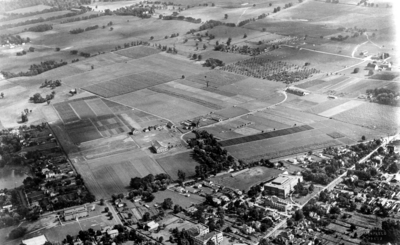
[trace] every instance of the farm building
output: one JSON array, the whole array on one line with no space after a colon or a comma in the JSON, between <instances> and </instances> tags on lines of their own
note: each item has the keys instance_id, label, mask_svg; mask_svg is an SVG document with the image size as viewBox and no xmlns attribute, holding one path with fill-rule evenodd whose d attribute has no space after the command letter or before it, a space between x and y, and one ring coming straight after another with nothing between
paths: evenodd
<instances>
[{"instance_id":1,"label":"farm building","mask_svg":"<svg viewBox=\"0 0 400 245\"><path fill-rule=\"evenodd\" d=\"M175 129L176 127L172 122L168 122L167 125L168 128L171 129Z\"/></svg>"},{"instance_id":2,"label":"farm building","mask_svg":"<svg viewBox=\"0 0 400 245\"><path fill-rule=\"evenodd\" d=\"M44 245L47 241L47 240L45 236L46 235L43 235L35 237L29 239L23 240L22 240L21 244L30 245Z\"/></svg>"},{"instance_id":3,"label":"farm building","mask_svg":"<svg viewBox=\"0 0 400 245\"><path fill-rule=\"evenodd\" d=\"M168 149L168 147L164 145L160 142L156 140L156 141L153 142L152 147L155 152L158 153L166 152Z\"/></svg>"},{"instance_id":4,"label":"farm building","mask_svg":"<svg viewBox=\"0 0 400 245\"><path fill-rule=\"evenodd\" d=\"M78 218L78 219L82 217L86 217L88 216L88 212L86 207L84 206L80 207L79 207L67 210L64 211L64 220L67 221L73 220Z\"/></svg>"},{"instance_id":5,"label":"farm building","mask_svg":"<svg viewBox=\"0 0 400 245\"><path fill-rule=\"evenodd\" d=\"M286 198L290 192L294 189L294 187L299 181L302 182L303 180L302 176L279 176L271 182L265 184L264 186L264 190L270 195L275 195L278 197L282 198Z\"/></svg>"},{"instance_id":6,"label":"farm building","mask_svg":"<svg viewBox=\"0 0 400 245\"><path fill-rule=\"evenodd\" d=\"M285 91L289 93L295 94L300 96L304 96L309 94L309 92L305 90L299 88L293 87L287 87Z\"/></svg>"}]
</instances>

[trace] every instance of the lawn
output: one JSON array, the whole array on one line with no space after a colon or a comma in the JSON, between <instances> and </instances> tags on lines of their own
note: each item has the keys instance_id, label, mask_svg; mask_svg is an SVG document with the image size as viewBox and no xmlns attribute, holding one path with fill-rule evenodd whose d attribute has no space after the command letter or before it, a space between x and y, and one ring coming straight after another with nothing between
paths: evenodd
<instances>
[{"instance_id":1,"label":"lawn","mask_svg":"<svg viewBox=\"0 0 400 245\"><path fill-rule=\"evenodd\" d=\"M186 152L180 153L170 156L163 157L156 160L164 170L166 173L170 175L172 179L176 179L178 178L177 174L178 170L179 170L183 171L186 175L187 178L191 177L195 175L195 167L200 165L199 164L199 163L192 158L192 151L188 151Z\"/></svg>"},{"instance_id":2,"label":"lawn","mask_svg":"<svg viewBox=\"0 0 400 245\"><path fill-rule=\"evenodd\" d=\"M277 176L283 172L280 170L259 166L261 167L255 167L248 170L233 177L231 174L226 174L221 176L209 178L216 184L229 187L236 189L248 191L250 188L252 186L271 179Z\"/></svg>"}]
</instances>

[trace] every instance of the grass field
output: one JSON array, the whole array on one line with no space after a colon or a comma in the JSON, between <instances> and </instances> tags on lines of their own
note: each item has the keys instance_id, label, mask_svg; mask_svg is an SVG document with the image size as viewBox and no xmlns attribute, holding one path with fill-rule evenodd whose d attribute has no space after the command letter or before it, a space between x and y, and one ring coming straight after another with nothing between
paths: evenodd
<instances>
[{"instance_id":1,"label":"grass field","mask_svg":"<svg viewBox=\"0 0 400 245\"><path fill-rule=\"evenodd\" d=\"M230 93L242 95L252 98L263 99L267 98L273 94L278 90L284 87L282 83L273 82L268 80L264 80L253 78L247 78L245 79L231 84L218 87L218 90Z\"/></svg>"},{"instance_id":2,"label":"grass field","mask_svg":"<svg viewBox=\"0 0 400 245\"><path fill-rule=\"evenodd\" d=\"M390 20L393 15L391 9L381 8L367 8L360 6L341 4L332 5L328 3L313 1L309 1L297 7L277 14L274 18L281 19L293 19L306 20L313 23L332 25L349 26L353 27L355 25L360 28L364 28L373 29L385 27L388 20Z\"/></svg>"},{"instance_id":3,"label":"grass field","mask_svg":"<svg viewBox=\"0 0 400 245\"><path fill-rule=\"evenodd\" d=\"M303 125L305 126L301 126L284 129L271 132L264 133L256 135L247 136L223 141L220 141L220 143L223 147L227 147L241 144L245 144L250 142L263 140L266 139L288 135L297 133L309 130L312 130L313 128L307 125Z\"/></svg>"},{"instance_id":4,"label":"grass field","mask_svg":"<svg viewBox=\"0 0 400 245\"><path fill-rule=\"evenodd\" d=\"M209 113L211 109L195 103L191 102L165 94L156 93L152 93L149 95L145 95L141 93L132 92L134 93L131 93L119 96L113 98L113 100L132 107L157 115L161 117L166 118L176 123L202 115Z\"/></svg>"},{"instance_id":5,"label":"grass field","mask_svg":"<svg viewBox=\"0 0 400 245\"><path fill-rule=\"evenodd\" d=\"M334 118L335 119L346 122L355 124L382 132L389 133L396 133L400 127L400 123L398 115L400 115L400 108L372 103L365 103L361 105L352 109L336 115Z\"/></svg>"},{"instance_id":6,"label":"grass field","mask_svg":"<svg viewBox=\"0 0 400 245\"><path fill-rule=\"evenodd\" d=\"M85 87L83 89L103 97L106 98L117 96L143 89L157 85L174 79L156 72L143 72L126 76L103 82Z\"/></svg>"},{"instance_id":7,"label":"grass field","mask_svg":"<svg viewBox=\"0 0 400 245\"><path fill-rule=\"evenodd\" d=\"M340 142L334 140L322 132L315 130L308 130L293 135L289 135L266 139L233 146L225 147L230 153L236 157L245 161L254 161L262 158L271 159L313 150L341 144Z\"/></svg>"},{"instance_id":8,"label":"grass field","mask_svg":"<svg viewBox=\"0 0 400 245\"><path fill-rule=\"evenodd\" d=\"M141 150L134 150L132 151L126 151L121 153L81 162L76 164L75 165L85 180L85 183L91 192L95 195L97 199L104 198L108 198L111 194L118 193L127 193L131 177L143 177L151 173L152 174L164 173L164 171L157 162L156 162Z\"/></svg>"},{"instance_id":9,"label":"grass field","mask_svg":"<svg viewBox=\"0 0 400 245\"><path fill-rule=\"evenodd\" d=\"M46 9L50 9L52 7L45 5L42 4L38 5L29 7L16 9L11 11L8 11L5 13L10 14L17 14L30 13L42 11Z\"/></svg>"},{"instance_id":10,"label":"grass field","mask_svg":"<svg viewBox=\"0 0 400 245\"><path fill-rule=\"evenodd\" d=\"M115 53L120 55L125 56L129 58L135 59L145 57L150 55L159 53L160 51L156 49L148 47L134 47L132 48L125 49L118 51L115 52Z\"/></svg>"},{"instance_id":11,"label":"grass field","mask_svg":"<svg viewBox=\"0 0 400 245\"><path fill-rule=\"evenodd\" d=\"M163 158L157 159L157 161L164 170L166 173L170 175L172 179L176 179L178 178L177 174L178 170L185 172L187 178L195 175L195 167L199 165L199 163L194 160L191 155L192 153L191 151L187 151L189 152L180 153L170 156L165 157Z\"/></svg>"},{"instance_id":12,"label":"grass field","mask_svg":"<svg viewBox=\"0 0 400 245\"><path fill-rule=\"evenodd\" d=\"M217 184L230 187L236 189L248 191L250 188L252 186L276 177L284 171L271 168L263 167L255 167L250 169L233 177L229 174L224 175L210 178L210 180Z\"/></svg>"}]
</instances>

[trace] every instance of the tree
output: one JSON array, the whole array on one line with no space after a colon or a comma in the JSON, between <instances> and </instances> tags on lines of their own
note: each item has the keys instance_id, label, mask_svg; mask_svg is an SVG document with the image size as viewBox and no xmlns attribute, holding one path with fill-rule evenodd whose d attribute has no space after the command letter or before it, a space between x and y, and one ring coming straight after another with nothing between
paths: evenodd
<instances>
[{"instance_id":1,"label":"tree","mask_svg":"<svg viewBox=\"0 0 400 245\"><path fill-rule=\"evenodd\" d=\"M0 95L3 99L4 97L4 93L2 91Z\"/></svg>"},{"instance_id":2,"label":"tree","mask_svg":"<svg viewBox=\"0 0 400 245\"><path fill-rule=\"evenodd\" d=\"M287 221L287 225L288 227L292 227L294 223L292 219L288 219Z\"/></svg>"},{"instance_id":3,"label":"tree","mask_svg":"<svg viewBox=\"0 0 400 245\"><path fill-rule=\"evenodd\" d=\"M159 237L159 243L162 243L163 241L163 237L161 237L163 236Z\"/></svg>"},{"instance_id":4,"label":"tree","mask_svg":"<svg viewBox=\"0 0 400 245\"><path fill-rule=\"evenodd\" d=\"M150 214L151 213L147 212L142 216L142 220L145 222L150 220Z\"/></svg>"},{"instance_id":5,"label":"tree","mask_svg":"<svg viewBox=\"0 0 400 245\"><path fill-rule=\"evenodd\" d=\"M358 73L360 69L358 67L354 69L353 73Z\"/></svg>"},{"instance_id":6,"label":"tree","mask_svg":"<svg viewBox=\"0 0 400 245\"><path fill-rule=\"evenodd\" d=\"M186 176L185 172L184 172L180 170L178 170L178 178L180 181L184 181L186 177Z\"/></svg>"},{"instance_id":7,"label":"tree","mask_svg":"<svg viewBox=\"0 0 400 245\"><path fill-rule=\"evenodd\" d=\"M228 14L225 14L224 19L227 19L228 18Z\"/></svg>"},{"instance_id":8,"label":"tree","mask_svg":"<svg viewBox=\"0 0 400 245\"><path fill-rule=\"evenodd\" d=\"M21 116L21 120L23 123L28 121L28 119L27 114L26 114L22 112Z\"/></svg>"},{"instance_id":9,"label":"tree","mask_svg":"<svg viewBox=\"0 0 400 245\"><path fill-rule=\"evenodd\" d=\"M365 141L366 139L365 135L364 135L361 137L362 141Z\"/></svg>"},{"instance_id":10,"label":"tree","mask_svg":"<svg viewBox=\"0 0 400 245\"><path fill-rule=\"evenodd\" d=\"M298 209L300 210L296 210L294 216L295 221L299 221L303 219L304 218L304 214L303 214L302 210Z\"/></svg>"},{"instance_id":11,"label":"tree","mask_svg":"<svg viewBox=\"0 0 400 245\"><path fill-rule=\"evenodd\" d=\"M226 43L228 46L231 44L232 39L233 38L229 37Z\"/></svg>"},{"instance_id":12,"label":"tree","mask_svg":"<svg viewBox=\"0 0 400 245\"><path fill-rule=\"evenodd\" d=\"M244 34L243 38L247 38L247 34Z\"/></svg>"},{"instance_id":13,"label":"tree","mask_svg":"<svg viewBox=\"0 0 400 245\"><path fill-rule=\"evenodd\" d=\"M174 207L174 212L175 214L181 212L182 209L179 205L175 204Z\"/></svg>"},{"instance_id":14,"label":"tree","mask_svg":"<svg viewBox=\"0 0 400 245\"><path fill-rule=\"evenodd\" d=\"M312 182L311 184L308 189L309 189L310 192L313 192L314 190L314 186Z\"/></svg>"},{"instance_id":15,"label":"tree","mask_svg":"<svg viewBox=\"0 0 400 245\"><path fill-rule=\"evenodd\" d=\"M370 76L374 75L374 72L371 70L370 69L368 75Z\"/></svg>"},{"instance_id":16,"label":"tree","mask_svg":"<svg viewBox=\"0 0 400 245\"><path fill-rule=\"evenodd\" d=\"M162 207L165 209L172 209L173 205L172 199L171 198L168 198L164 199L164 200L162 204Z\"/></svg>"},{"instance_id":17,"label":"tree","mask_svg":"<svg viewBox=\"0 0 400 245\"><path fill-rule=\"evenodd\" d=\"M19 227L17 228L12 230L9 234L9 239L15 239L23 237L26 233L27 229L24 227Z\"/></svg>"},{"instance_id":18,"label":"tree","mask_svg":"<svg viewBox=\"0 0 400 245\"><path fill-rule=\"evenodd\" d=\"M100 199L100 205L104 205L104 199Z\"/></svg>"},{"instance_id":19,"label":"tree","mask_svg":"<svg viewBox=\"0 0 400 245\"><path fill-rule=\"evenodd\" d=\"M357 229L355 225L353 224L351 224L350 229L352 231L356 230Z\"/></svg>"},{"instance_id":20,"label":"tree","mask_svg":"<svg viewBox=\"0 0 400 245\"><path fill-rule=\"evenodd\" d=\"M399 169L398 168L397 164L394 162L389 166L388 171L390 173L397 173Z\"/></svg>"},{"instance_id":21,"label":"tree","mask_svg":"<svg viewBox=\"0 0 400 245\"><path fill-rule=\"evenodd\" d=\"M105 207L104 212L107 213L109 212L109 208L107 207Z\"/></svg>"},{"instance_id":22,"label":"tree","mask_svg":"<svg viewBox=\"0 0 400 245\"><path fill-rule=\"evenodd\" d=\"M202 55L199 54L197 60L201 61L200 60L202 59Z\"/></svg>"}]
</instances>

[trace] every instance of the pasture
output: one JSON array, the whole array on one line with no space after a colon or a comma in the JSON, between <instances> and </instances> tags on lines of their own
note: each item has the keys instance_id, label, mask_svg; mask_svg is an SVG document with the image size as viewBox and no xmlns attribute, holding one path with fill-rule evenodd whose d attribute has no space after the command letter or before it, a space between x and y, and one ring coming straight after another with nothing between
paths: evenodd
<instances>
[{"instance_id":1,"label":"pasture","mask_svg":"<svg viewBox=\"0 0 400 245\"><path fill-rule=\"evenodd\" d=\"M210 180L214 183L220 185L229 187L235 189L243 190L247 192L251 186L267 181L276 177L284 171L282 171L277 169L260 166L258 167L254 167L247 170L239 174L234 176L231 174L227 174L216 177L211 177Z\"/></svg>"},{"instance_id":2,"label":"pasture","mask_svg":"<svg viewBox=\"0 0 400 245\"><path fill-rule=\"evenodd\" d=\"M180 153L170 156L163 157L156 160L158 163L171 178L176 180L178 178L177 174L178 170L179 170L183 171L186 175L187 179L188 178L195 175L195 167L200 165L199 164L199 163L193 159L191 155L192 154L191 150L186 152Z\"/></svg>"}]
</instances>

